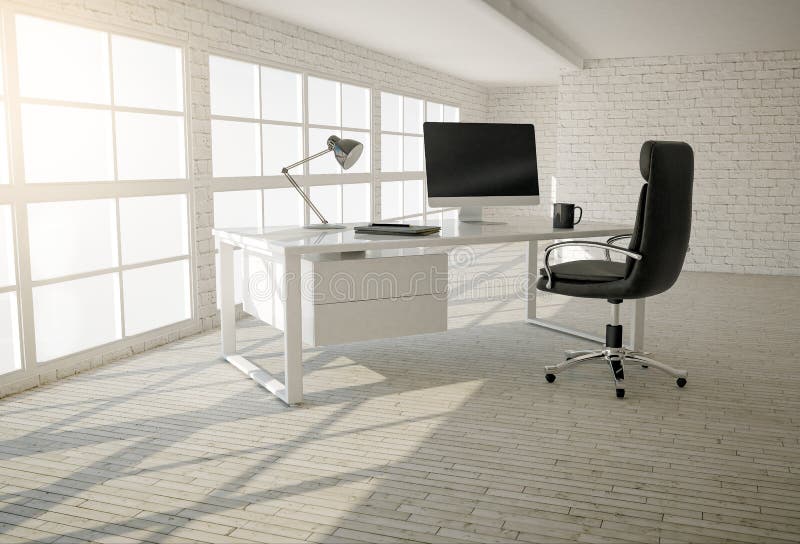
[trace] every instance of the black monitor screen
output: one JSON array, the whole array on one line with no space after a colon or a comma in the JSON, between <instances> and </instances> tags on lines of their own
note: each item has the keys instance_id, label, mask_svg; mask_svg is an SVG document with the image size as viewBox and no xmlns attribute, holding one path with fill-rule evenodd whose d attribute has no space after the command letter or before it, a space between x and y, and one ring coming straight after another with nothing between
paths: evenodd
<instances>
[{"instance_id":1,"label":"black monitor screen","mask_svg":"<svg viewBox=\"0 0 800 544\"><path fill-rule=\"evenodd\" d=\"M428 192L428 197L466 197L539 195L534 126L530 124L458 123L425 122L424 127L424 138Z\"/></svg>"}]
</instances>

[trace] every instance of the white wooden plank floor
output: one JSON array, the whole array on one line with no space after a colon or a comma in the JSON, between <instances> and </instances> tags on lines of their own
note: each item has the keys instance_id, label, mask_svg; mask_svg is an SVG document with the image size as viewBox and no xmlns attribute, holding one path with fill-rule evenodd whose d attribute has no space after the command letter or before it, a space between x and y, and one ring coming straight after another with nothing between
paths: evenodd
<instances>
[{"instance_id":1,"label":"white wooden plank floor","mask_svg":"<svg viewBox=\"0 0 800 544\"><path fill-rule=\"evenodd\" d=\"M546 384L541 365L559 359L562 349L592 347L590 343L523 324L518 290L522 263L519 245L482 249L476 270L486 273L480 286L454 282L450 332L306 350L306 404L290 410L218 358L218 330L107 367L0 400L0 542L250 542L609 542L795 542L800 540L800 376L797 349L800 332L800 278L685 273L673 290L648 302L648 344L656 357L689 370L689 386L679 391L671 379L651 369L627 367L627 398L617 399L606 367L581 367ZM608 310L604 302L540 297L541 314L602 333ZM278 374L282 337L273 329L245 320L239 337L246 355Z\"/></svg>"}]
</instances>

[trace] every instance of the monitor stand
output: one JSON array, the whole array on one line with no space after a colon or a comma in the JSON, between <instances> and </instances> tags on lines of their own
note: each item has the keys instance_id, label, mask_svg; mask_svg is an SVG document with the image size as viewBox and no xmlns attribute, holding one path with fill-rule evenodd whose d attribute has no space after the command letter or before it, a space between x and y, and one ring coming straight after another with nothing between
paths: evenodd
<instances>
[{"instance_id":1,"label":"monitor stand","mask_svg":"<svg viewBox=\"0 0 800 544\"><path fill-rule=\"evenodd\" d=\"M459 222L488 225L499 225L506 224L505 222L491 221L484 221L482 217L483 206L471 206L467 207L461 207L459 210Z\"/></svg>"}]
</instances>

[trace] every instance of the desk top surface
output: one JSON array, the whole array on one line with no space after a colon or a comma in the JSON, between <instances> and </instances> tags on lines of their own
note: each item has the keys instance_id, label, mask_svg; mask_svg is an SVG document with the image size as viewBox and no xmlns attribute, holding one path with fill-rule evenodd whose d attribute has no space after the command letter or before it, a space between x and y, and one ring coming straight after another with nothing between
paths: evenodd
<instances>
[{"instance_id":1,"label":"desk top surface","mask_svg":"<svg viewBox=\"0 0 800 544\"><path fill-rule=\"evenodd\" d=\"M577 239L612 236L632 232L632 226L628 225L583 221L572 229L554 229L550 217L524 217L502 224L464 223L454 219L444 220L440 233L426 236L417 236L357 234L352 227L340 230L313 230L294 227L273 227L214 229L215 237L235 246L263 251L291 254L309 254L399 248L428 247L566 239Z\"/></svg>"}]
</instances>

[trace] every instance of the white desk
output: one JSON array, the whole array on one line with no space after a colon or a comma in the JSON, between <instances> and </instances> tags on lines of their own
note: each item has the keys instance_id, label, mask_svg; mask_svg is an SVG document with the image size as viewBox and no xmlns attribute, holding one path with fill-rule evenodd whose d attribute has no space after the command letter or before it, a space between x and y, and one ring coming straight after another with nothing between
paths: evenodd
<instances>
[{"instance_id":1,"label":"white desk","mask_svg":"<svg viewBox=\"0 0 800 544\"><path fill-rule=\"evenodd\" d=\"M540 267L537 261L538 242L559 239L580 239L611 236L631 232L631 227L615 224L583 222L572 229L552 229L550 218L526 218L513 223L496 225L461 223L454 220L446 221L439 235L417 237L360 235L351 229L343 230L317 231L293 228L214 229L220 251L220 276L218 297L221 310L222 354L227 361L289 405L303 402L303 386L301 292L301 259L304 255L386 249L465 246L518 242L527 242L528 280L526 322L603 343L603 339L537 318L535 285ZM283 271L281 289L283 301L285 379L283 384L236 352L234 252L236 247L281 264ZM639 299L635 301L629 347L638 351L643 351L645 299Z\"/></svg>"}]
</instances>

